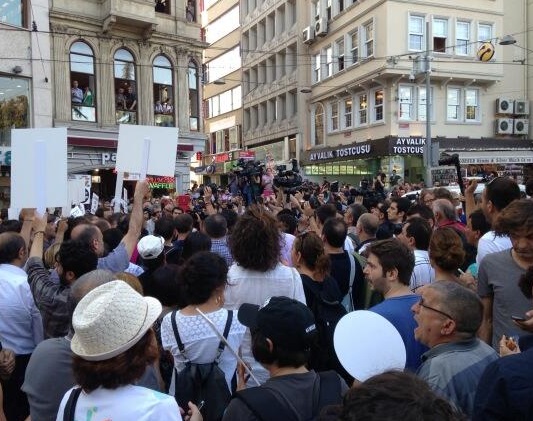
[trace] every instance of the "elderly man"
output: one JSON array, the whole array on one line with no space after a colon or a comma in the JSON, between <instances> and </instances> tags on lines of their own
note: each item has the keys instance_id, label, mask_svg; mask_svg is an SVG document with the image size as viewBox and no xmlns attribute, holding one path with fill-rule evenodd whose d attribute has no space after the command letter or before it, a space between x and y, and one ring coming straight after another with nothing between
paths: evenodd
<instances>
[{"instance_id":1,"label":"elderly man","mask_svg":"<svg viewBox=\"0 0 533 421\"><path fill-rule=\"evenodd\" d=\"M496 351L475 336L481 324L482 316L482 306L481 301L476 294L455 282L447 281L439 281L423 287L420 301L412 306L418 326L415 330L415 338L430 348L422 357L422 364L417 371L417 375L428 383L432 389L441 394L457 406L468 416L472 416L475 393L481 376L484 370L490 363L498 358Z\"/></svg>"}]
</instances>

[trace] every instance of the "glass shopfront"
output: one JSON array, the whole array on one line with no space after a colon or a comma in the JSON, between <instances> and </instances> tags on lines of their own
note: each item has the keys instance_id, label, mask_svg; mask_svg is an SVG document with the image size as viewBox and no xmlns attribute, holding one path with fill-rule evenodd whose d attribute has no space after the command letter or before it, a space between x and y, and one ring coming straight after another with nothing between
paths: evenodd
<instances>
[{"instance_id":1,"label":"glass shopfront","mask_svg":"<svg viewBox=\"0 0 533 421\"><path fill-rule=\"evenodd\" d=\"M28 79L21 78L0 76L0 146L11 146L11 128L30 128L30 118L29 95L30 83Z\"/></svg>"}]
</instances>

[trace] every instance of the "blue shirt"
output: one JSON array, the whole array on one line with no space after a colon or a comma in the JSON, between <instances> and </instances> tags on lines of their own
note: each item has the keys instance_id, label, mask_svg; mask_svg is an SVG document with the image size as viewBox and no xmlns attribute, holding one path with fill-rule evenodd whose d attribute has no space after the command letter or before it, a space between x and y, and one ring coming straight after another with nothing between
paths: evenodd
<instances>
[{"instance_id":1,"label":"blue shirt","mask_svg":"<svg viewBox=\"0 0 533 421\"><path fill-rule=\"evenodd\" d=\"M381 315L389 321L398 331L404 342L406 350L406 369L415 372L421 363L421 356L429 349L414 338L414 331L417 326L411 307L420 300L420 296L414 294L397 297L389 298L378 304L370 308L369 310Z\"/></svg>"},{"instance_id":2,"label":"blue shirt","mask_svg":"<svg viewBox=\"0 0 533 421\"><path fill-rule=\"evenodd\" d=\"M211 238L211 252L218 254L224 258L229 268L233 262L233 258L229 249L227 242L227 237L216 239Z\"/></svg>"},{"instance_id":3,"label":"blue shirt","mask_svg":"<svg viewBox=\"0 0 533 421\"><path fill-rule=\"evenodd\" d=\"M27 274L19 267L9 264L0 264L0 341L5 349L10 349L17 355L24 355L31 354L38 343L43 340L43 324L40 312L36 306L34 300L27 278Z\"/></svg>"}]
</instances>

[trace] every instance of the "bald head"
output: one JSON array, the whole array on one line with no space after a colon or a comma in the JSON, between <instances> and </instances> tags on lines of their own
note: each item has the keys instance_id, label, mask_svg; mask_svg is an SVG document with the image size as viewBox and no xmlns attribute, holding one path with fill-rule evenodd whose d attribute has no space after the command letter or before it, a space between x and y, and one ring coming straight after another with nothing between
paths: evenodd
<instances>
[{"instance_id":1,"label":"bald head","mask_svg":"<svg viewBox=\"0 0 533 421\"><path fill-rule=\"evenodd\" d=\"M363 233L369 238L374 238L376 234L377 230L379 226L379 218L375 214L371 213L365 213L360 216L358 220L357 225L361 231Z\"/></svg>"},{"instance_id":2,"label":"bald head","mask_svg":"<svg viewBox=\"0 0 533 421\"><path fill-rule=\"evenodd\" d=\"M93 249L96 253L98 257L102 256L104 252L103 234L97 226L91 224L84 223L77 225L72 229L71 236L71 240L76 240L80 242L85 244Z\"/></svg>"}]
</instances>

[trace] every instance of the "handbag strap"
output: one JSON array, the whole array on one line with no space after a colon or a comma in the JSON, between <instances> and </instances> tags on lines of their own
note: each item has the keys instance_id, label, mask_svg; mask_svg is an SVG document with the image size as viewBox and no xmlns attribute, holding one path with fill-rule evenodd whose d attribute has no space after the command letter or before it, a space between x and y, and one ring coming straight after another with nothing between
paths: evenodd
<instances>
[{"instance_id":1,"label":"handbag strap","mask_svg":"<svg viewBox=\"0 0 533 421\"><path fill-rule=\"evenodd\" d=\"M171 321L173 330L176 340L178 348L181 354L188 360L189 360L185 354L184 351L185 348L178 331L177 322L177 310L174 310L171 315ZM233 318L233 310L228 310L227 318L225 326L223 333L223 337L227 340L231 326ZM225 342L221 340L218 346L217 355L214 362L218 364L221 355L225 347Z\"/></svg>"},{"instance_id":2,"label":"handbag strap","mask_svg":"<svg viewBox=\"0 0 533 421\"><path fill-rule=\"evenodd\" d=\"M64 411L63 417L63 421L74 421L76 403L82 390L81 388L74 388L71 392L67 401Z\"/></svg>"}]
</instances>

